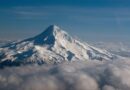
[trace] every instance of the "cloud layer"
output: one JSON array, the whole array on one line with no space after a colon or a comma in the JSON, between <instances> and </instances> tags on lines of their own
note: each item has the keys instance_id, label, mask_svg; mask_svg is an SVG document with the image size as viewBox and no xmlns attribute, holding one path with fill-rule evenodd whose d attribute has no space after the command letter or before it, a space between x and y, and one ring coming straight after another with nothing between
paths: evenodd
<instances>
[{"instance_id":1,"label":"cloud layer","mask_svg":"<svg viewBox=\"0 0 130 90\"><path fill-rule=\"evenodd\" d=\"M130 61L128 60L122 60L124 61L119 60L118 61L104 62L97 61L81 62L66 63L57 65L51 65L35 66L37 65L31 66L26 66L16 67L1 69L0 72L0 90L130 90Z\"/></svg>"}]
</instances>

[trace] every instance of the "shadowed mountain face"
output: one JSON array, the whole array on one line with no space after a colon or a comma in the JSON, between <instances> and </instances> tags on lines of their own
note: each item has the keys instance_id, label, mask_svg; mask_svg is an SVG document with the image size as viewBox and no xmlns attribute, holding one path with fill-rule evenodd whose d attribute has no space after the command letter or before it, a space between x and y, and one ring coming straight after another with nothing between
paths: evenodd
<instances>
[{"instance_id":1,"label":"shadowed mountain face","mask_svg":"<svg viewBox=\"0 0 130 90\"><path fill-rule=\"evenodd\" d=\"M54 45L55 41L55 37L58 31L59 30L60 33L60 31L61 30L57 29L59 28L53 25L52 25L48 27L45 31L38 35L32 38L25 40L26 41L30 40L28 41L34 41L34 44L37 45L41 45L45 44Z\"/></svg>"},{"instance_id":2,"label":"shadowed mountain face","mask_svg":"<svg viewBox=\"0 0 130 90\"><path fill-rule=\"evenodd\" d=\"M50 45L50 46L55 44L55 42L60 40L61 38L66 39L69 41L71 41L71 38L65 31L61 30L58 26L54 25L50 25L45 31L40 34L36 36L22 41L22 42L31 41L35 44L33 45Z\"/></svg>"},{"instance_id":3,"label":"shadowed mountain face","mask_svg":"<svg viewBox=\"0 0 130 90\"><path fill-rule=\"evenodd\" d=\"M15 62L24 64L33 63L41 64L45 63L49 64L60 63L66 61L70 61L68 62L83 60L83 61L92 60L101 60L99 61L106 60L111 60L116 58L116 56L110 53L105 50L101 50L92 46L88 45L87 43L81 42L75 39L74 39L68 34L57 26L55 25L50 25L45 31L38 35L34 37L18 42L9 43L9 44L4 46L0 48L0 64L7 62L7 65L10 61L10 64Z\"/></svg>"}]
</instances>

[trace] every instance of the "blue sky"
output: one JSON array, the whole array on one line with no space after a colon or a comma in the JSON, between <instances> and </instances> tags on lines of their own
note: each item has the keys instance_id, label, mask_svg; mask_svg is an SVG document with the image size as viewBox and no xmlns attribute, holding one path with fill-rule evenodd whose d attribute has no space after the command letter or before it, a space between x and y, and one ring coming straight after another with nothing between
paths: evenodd
<instances>
[{"instance_id":1,"label":"blue sky","mask_svg":"<svg viewBox=\"0 0 130 90\"><path fill-rule=\"evenodd\" d=\"M130 35L129 37L130 31L130 4L129 6L130 1L128 0L0 0L0 39L10 39L14 40L19 39L23 39L37 34L40 33L51 24L55 24L59 26L75 37L76 36L86 41L129 41Z\"/></svg>"}]
</instances>

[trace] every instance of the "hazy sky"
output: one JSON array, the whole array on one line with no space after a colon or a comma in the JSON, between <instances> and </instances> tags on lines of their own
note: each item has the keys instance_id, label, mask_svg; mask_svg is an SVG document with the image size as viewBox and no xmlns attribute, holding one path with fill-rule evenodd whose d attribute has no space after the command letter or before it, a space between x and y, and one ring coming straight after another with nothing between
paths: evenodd
<instances>
[{"instance_id":1,"label":"hazy sky","mask_svg":"<svg viewBox=\"0 0 130 90\"><path fill-rule=\"evenodd\" d=\"M51 24L55 24L59 26L65 30L73 36L76 36L86 41L130 41L130 0L0 0L0 39L21 39L36 35L36 34L40 33Z\"/></svg>"}]
</instances>

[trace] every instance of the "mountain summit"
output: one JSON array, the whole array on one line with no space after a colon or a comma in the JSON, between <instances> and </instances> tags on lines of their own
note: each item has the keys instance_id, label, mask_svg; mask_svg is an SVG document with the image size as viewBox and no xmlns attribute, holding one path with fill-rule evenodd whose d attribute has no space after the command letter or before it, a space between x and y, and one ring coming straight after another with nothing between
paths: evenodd
<instances>
[{"instance_id":1,"label":"mountain summit","mask_svg":"<svg viewBox=\"0 0 130 90\"><path fill-rule=\"evenodd\" d=\"M68 33L64 31L57 26L55 25L50 25L47 29L40 34L32 38L30 38L26 40L23 41L34 41L34 44L37 45L54 45L56 41L57 42L61 42L59 41L66 39L68 40L72 38L67 34Z\"/></svg>"},{"instance_id":2,"label":"mountain summit","mask_svg":"<svg viewBox=\"0 0 130 90\"><path fill-rule=\"evenodd\" d=\"M105 50L101 50L92 46L88 45L87 43L81 42L73 38L67 33L63 30L59 28L59 27L55 25L50 25L45 31L38 35L34 37L18 42L14 42L4 46L0 48L0 64L5 63L3 64L7 64L10 63L11 65L16 62L21 64L36 63L41 64L46 63L50 63L54 64L55 63L59 63L67 61L70 61L68 62L83 60L81 61L94 60L101 60L99 61L106 60L111 60L116 57L115 56Z\"/></svg>"}]
</instances>

